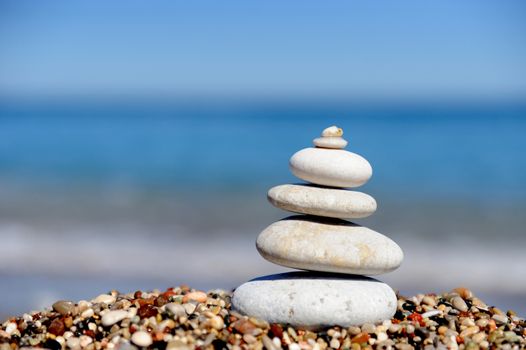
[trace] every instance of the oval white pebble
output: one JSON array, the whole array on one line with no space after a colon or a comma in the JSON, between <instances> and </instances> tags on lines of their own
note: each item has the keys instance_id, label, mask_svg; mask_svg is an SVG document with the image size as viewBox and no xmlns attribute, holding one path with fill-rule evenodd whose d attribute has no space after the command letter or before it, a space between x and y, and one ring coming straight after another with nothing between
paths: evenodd
<instances>
[{"instance_id":1,"label":"oval white pebble","mask_svg":"<svg viewBox=\"0 0 526 350\"><path fill-rule=\"evenodd\" d=\"M314 329L337 325L345 327L367 323L374 323L389 319L394 315L397 305L397 299L395 294L389 286L372 278L307 272L295 272L261 277L245 283L235 290L232 300L232 305L235 310L244 314L263 319L270 323L290 324L293 326Z\"/></svg>"},{"instance_id":2,"label":"oval white pebble","mask_svg":"<svg viewBox=\"0 0 526 350\"><path fill-rule=\"evenodd\" d=\"M373 197L361 192L340 189L324 188L311 185L298 185L288 184L274 187L270 189L267 196L270 202L275 206L284 210L300 213L327 217L340 218L364 218L374 213L377 206L376 202Z\"/></svg>"},{"instance_id":3,"label":"oval white pebble","mask_svg":"<svg viewBox=\"0 0 526 350\"><path fill-rule=\"evenodd\" d=\"M439 315L441 315L443 312L440 310L431 310L421 314L422 318L428 318L433 317Z\"/></svg>"},{"instance_id":4,"label":"oval white pebble","mask_svg":"<svg viewBox=\"0 0 526 350\"><path fill-rule=\"evenodd\" d=\"M142 347L147 347L153 343L152 338L150 334L144 331L138 331L132 334L131 341L136 345Z\"/></svg>"},{"instance_id":5,"label":"oval white pebble","mask_svg":"<svg viewBox=\"0 0 526 350\"><path fill-rule=\"evenodd\" d=\"M17 331L17 324L13 322L8 322L5 328L5 332L9 335L11 335L16 329Z\"/></svg>"},{"instance_id":6,"label":"oval white pebble","mask_svg":"<svg viewBox=\"0 0 526 350\"><path fill-rule=\"evenodd\" d=\"M89 318L93 316L94 314L94 310L90 308L87 309L81 313L81 317L84 318Z\"/></svg>"},{"instance_id":7,"label":"oval white pebble","mask_svg":"<svg viewBox=\"0 0 526 350\"><path fill-rule=\"evenodd\" d=\"M343 129L333 125L323 130L321 135L323 136L321 137L336 137L343 136Z\"/></svg>"},{"instance_id":8,"label":"oval white pebble","mask_svg":"<svg viewBox=\"0 0 526 350\"><path fill-rule=\"evenodd\" d=\"M90 337L86 335L81 335L79 339L79 344L81 348L85 348L86 347L93 342L93 339Z\"/></svg>"},{"instance_id":9,"label":"oval white pebble","mask_svg":"<svg viewBox=\"0 0 526 350\"><path fill-rule=\"evenodd\" d=\"M66 342L67 346L72 349L81 347L80 346L80 339L72 336L73 337L68 338Z\"/></svg>"},{"instance_id":10,"label":"oval white pebble","mask_svg":"<svg viewBox=\"0 0 526 350\"><path fill-rule=\"evenodd\" d=\"M116 298L114 296L106 294L102 294L93 300L91 300L95 303L100 303L111 304L115 302L116 300Z\"/></svg>"},{"instance_id":11,"label":"oval white pebble","mask_svg":"<svg viewBox=\"0 0 526 350\"><path fill-rule=\"evenodd\" d=\"M316 147L334 149L343 149L347 146L348 142L344 139L341 137L321 137L314 139L313 142Z\"/></svg>"},{"instance_id":12,"label":"oval white pebble","mask_svg":"<svg viewBox=\"0 0 526 350\"><path fill-rule=\"evenodd\" d=\"M360 155L340 149L310 148L306 148L295 153L290 159L289 163L291 172L297 177L303 180L316 184L334 187L357 187L366 183L372 175L372 169L368 161Z\"/></svg>"},{"instance_id":13,"label":"oval white pebble","mask_svg":"<svg viewBox=\"0 0 526 350\"><path fill-rule=\"evenodd\" d=\"M170 313L176 317L185 316L186 316L186 312L184 307L183 306L183 305L176 303L169 303L165 305L165 307Z\"/></svg>"},{"instance_id":14,"label":"oval white pebble","mask_svg":"<svg viewBox=\"0 0 526 350\"><path fill-rule=\"evenodd\" d=\"M256 246L261 255L268 261L288 267L308 270L366 275L372 275L390 272L399 267L403 259L403 253L400 247L393 241L387 237L368 228L342 220L298 215L281 220L270 225L257 237Z\"/></svg>"},{"instance_id":15,"label":"oval white pebble","mask_svg":"<svg viewBox=\"0 0 526 350\"><path fill-rule=\"evenodd\" d=\"M113 310L106 313L102 316L102 322L103 326L110 326L128 317L128 311L122 310Z\"/></svg>"}]
</instances>

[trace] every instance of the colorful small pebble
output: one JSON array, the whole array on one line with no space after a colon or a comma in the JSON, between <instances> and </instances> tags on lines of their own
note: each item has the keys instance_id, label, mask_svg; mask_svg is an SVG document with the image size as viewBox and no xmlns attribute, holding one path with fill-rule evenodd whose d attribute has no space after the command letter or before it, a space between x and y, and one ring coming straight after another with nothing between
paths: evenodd
<instances>
[{"instance_id":1,"label":"colorful small pebble","mask_svg":"<svg viewBox=\"0 0 526 350\"><path fill-rule=\"evenodd\" d=\"M8 319L0 327L0 350L9 350L25 347L63 350L70 349L115 349L160 348L169 350L258 349L278 350L381 349L405 350L416 349L526 349L526 321L511 311L505 313L496 307L489 307L465 288L459 288L450 293L420 295L410 298L398 297L398 309L394 317L379 324L365 324L347 328L333 327L316 332L293 328L286 325L270 324L256 318L244 316L231 309L230 301L231 293L215 290L207 293L182 286L164 291L103 294L89 302L81 301L77 304L67 301L58 301L51 308Z\"/></svg>"}]
</instances>

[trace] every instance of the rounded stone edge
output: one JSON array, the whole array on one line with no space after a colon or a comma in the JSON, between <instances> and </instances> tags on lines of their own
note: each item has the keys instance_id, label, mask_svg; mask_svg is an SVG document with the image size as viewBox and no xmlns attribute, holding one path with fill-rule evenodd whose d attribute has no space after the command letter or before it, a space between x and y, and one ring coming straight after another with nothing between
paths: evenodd
<instances>
[{"instance_id":1,"label":"rounded stone edge","mask_svg":"<svg viewBox=\"0 0 526 350\"><path fill-rule=\"evenodd\" d=\"M280 258L267 252L258 244L256 239L256 248L259 254L267 261L284 267L296 269L305 271L334 273L350 275L375 276L390 273L398 269L402 265L404 257L402 249L395 243L400 253L400 262L394 266L389 268L385 268L380 271L376 269L366 268L342 268L326 266L316 268L313 266L305 267L305 263Z\"/></svg>"},{"instance_id":2,"label":"rounded stone edge","mask_svg":"<svg viewBox=\"0 0 526 350\"><path fill-rule=\"evenodd\" d=\"M335 151L348 152L354 156L359 157L362 162L363 160L368 175L366 179L362 181L351 181L328 177L321 181L320 181L319 177L312 176L310 172L304 170L296 167L292 164L296 161L294 159L303 151L311 149L330 151L334 151L330 149L314 147L307 147L296 152L289 158L289 169L294 176L300 179L313 184L337 188L356 188L364 185L373 177L373 170L371 165L367 159L356 153L341 149Z\"/></svg>"},{"instance_id":3,"label":"rounded stone edge","mask_svg":"<svg viewBox=\"0 0 526 350\"><path fill-rule=\"evenodd\" d=\"M272 226L285 220L306 220L318 223L323 223L323 217L313 217L299 215L295 216L291 216L275 222L267 226L258 236L255 243L256 249L261 256L266 260L270 262L284 267L297 269L305 271L334 273L352 275L374 276L392 272L398 269L403 263L405 256L401 247L393 240L389 237L376 231L368 229L381 236L390 243L397 254L397 263L391 267L379 269L363 268L350 268L329 266L325 265L320 268L316 268L313 266L305 267L306 263L301 261L295 261L291 259L283 259L263 249L261 241L264 233ZM347 222L344 220L337 220L341 222ZM324 220L332 220L328 218ZM351 222L346 223L353 224Z\"/></svg>"},{"instance_id":4,"label":"rounded stone edge","mask_svg":"<svg viewBox=\"0 0 526 350\"><path fill-rule=\"evenodd\" d=\"M313 144L317 147L319 148L332 149L344 149L347 147L348 143L346 140L341 137L318 137L313 140Z\"/></svg>"},{"instance_id":5,"label":"rounded stone edge","mask_svg":"<svg viewBox=\"0 0 526 350\"><path fill-rule=\"evenodd\" d=\"M308 208L295 205L289 202L279 201L275 199L271 192L276 192L280 187L289 186L299 186L310 187L306 184L283 184L274 186L267 191L267 200L276 208L294 213L304 214L308 215L341 219L359 219L368 217L374 214L378 207L377 202L374 197L366 193L357 191L352 191L341 188L326 188L314 186L321 190L334 191L347 191L364 196L364 198L372 203L372 208L370 212L360 212L356 211L351 215L342 211L339 214L334 211L321 209L311 210ZM319 213L323 211L323 215Z\"/></svg>"},{"instance_id":6,"label":"rounded stone edge","mask_svg":"<svg viewBox=\"0 0 526 350\"><path fill-rule=\"evenodd\" d=\"M294 279L301 279L301 273L309 280L308 274L316 275L319 273L303 272L291 272L274 275L264 276L248 281L237 287L233 292L231 301L232 309L244 315L260 318L270 323L288 324L301 329L312 330L320 330L328 327L339 326L343 327L358 326L367 323L376 323L390 319L396 314L398 297L392 287L385 283L368 277L356 276L333 275L337 279L343 280L347 279L351 280L354 278L373 281L379 283L378 288L379 293L385 295L385 306L384 311L377 311L376 317L368 319L361 318L360 322L355 321L351 322L346 322L334 321L336 322L319 321L308 324L296 322L285 316L290 306L291 305L287 305L287 309L275 310L277 303L266 300L258 300L257 306L254 310L246 301L248 293L245 289L254 287L250 285L259 280L272 279L272 277L277 277L293 275L298 275L299 277ZM274 295L265 295L271 299L274 300ZM323 273L330 279L331 274ZM336 313L342 310L335 310Z\"/></svg>"},{"instance_id":7,"label":"rounded stone edge","mask_svg":"<svg viewBox=\"0 0 526 350\"><path fill-rule=\"evenodd\" d=\"M340 137L344 135L343 129L335 125L333 125L331 126L326 128L322 131L321 136L324 137Z\"/></svg>"}]
</instances>

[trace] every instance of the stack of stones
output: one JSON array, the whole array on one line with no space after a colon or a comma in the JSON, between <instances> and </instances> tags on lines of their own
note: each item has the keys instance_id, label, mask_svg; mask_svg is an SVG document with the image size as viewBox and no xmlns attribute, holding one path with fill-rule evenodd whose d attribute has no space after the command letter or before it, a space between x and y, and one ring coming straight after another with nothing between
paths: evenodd
<instances>
[{"instance_id":1,"label":"stack of stones","mask_svg":"<svg viewBox=\"0 0 526 350\"><path fill-rule=\"evenodd\" d=\"M360 155L344 150L348 143L342 138L343 130L333 126L324 130L321 137L314 139L314 147L303 149L293 155L290 160L290 169L295 176L310 183L279 185L269 190L268 199L276 207L303 215L291 216L270 225L257 238L257 249L266 260L284 266L308 271L286 273L260 277L245 283L235 290L232 300L233 308L242 313L263 319L271 323L281 323L309 329L317 329L337 325L345 327L383 321L392 317L397 309L397 297L389 285L364 275L375 275L390 272L399 267L403 259L403 252L395 242L382 234L343 219L365 218L376 211L375 199L364 193L344 189L361 186L367 182L373 173L369 162Z\"/></svg>"}]
</instances>

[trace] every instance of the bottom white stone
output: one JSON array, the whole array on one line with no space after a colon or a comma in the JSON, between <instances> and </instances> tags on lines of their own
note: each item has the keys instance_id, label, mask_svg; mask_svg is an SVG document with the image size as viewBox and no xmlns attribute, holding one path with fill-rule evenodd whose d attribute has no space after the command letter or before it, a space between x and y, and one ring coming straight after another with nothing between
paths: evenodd
<instances>
[{"instance_id":1,"label":"bottom white stone","mask_svg":"<svg viewBox=\"0 0 526 350\"><path fill-rule=\"evenodd\" d=\"M235 290L232 300L232 307L240 313L259 318L271 323L280 323L308 329L317 329L336 325L345 327L367 323L376 323L390 318L394 315L397 305L397 297L391 288L386 284L374 279L361 276L308 272L293 272L259 277L243 284Z\"/></svg>"}]
</instances>

